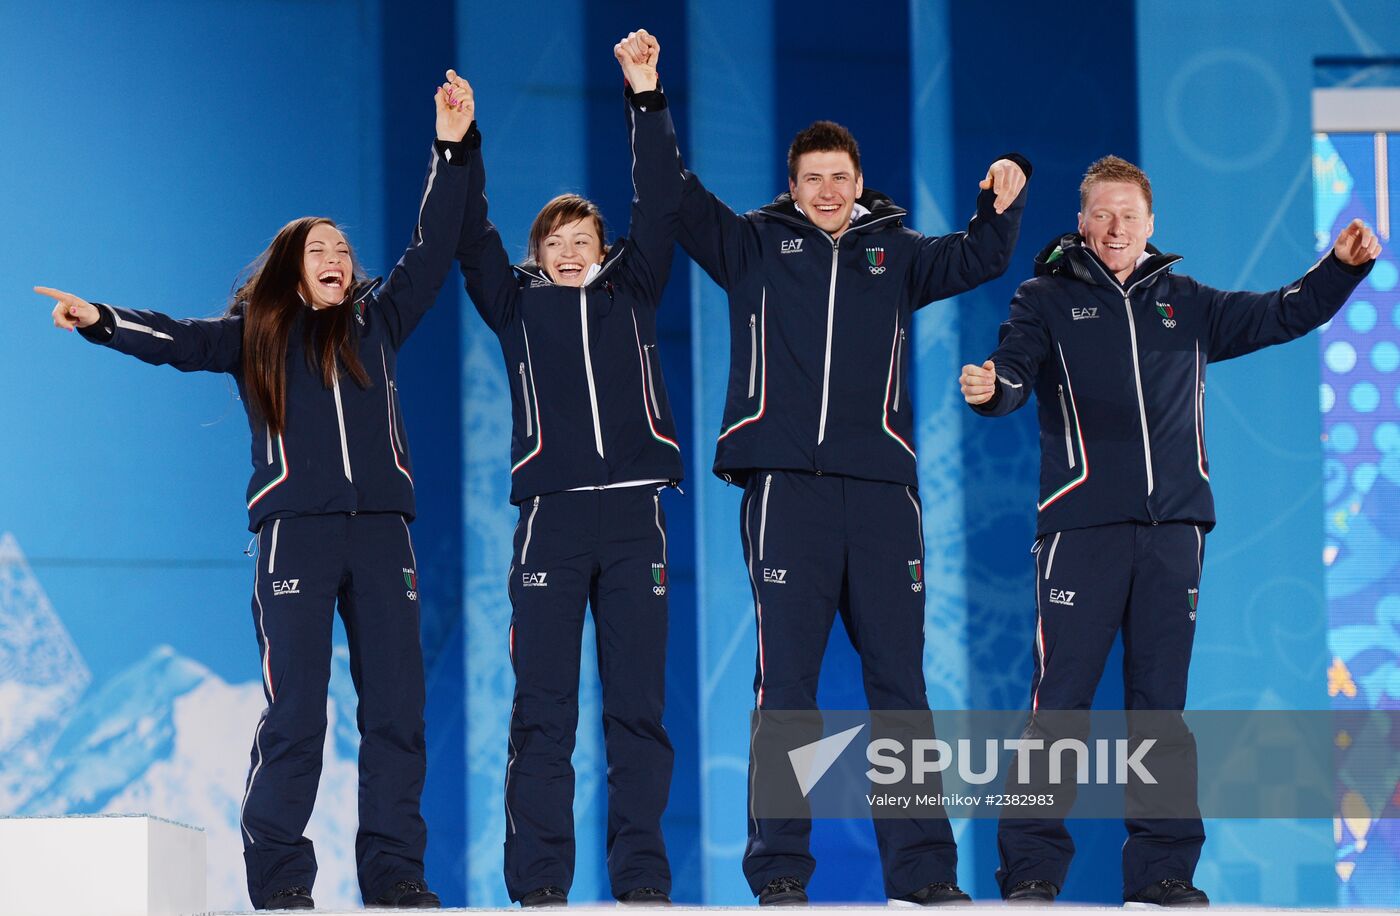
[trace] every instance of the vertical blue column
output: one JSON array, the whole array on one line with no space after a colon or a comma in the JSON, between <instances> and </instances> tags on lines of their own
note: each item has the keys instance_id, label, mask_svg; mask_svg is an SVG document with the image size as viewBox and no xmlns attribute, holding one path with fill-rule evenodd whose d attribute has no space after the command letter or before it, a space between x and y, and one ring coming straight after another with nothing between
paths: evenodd
<instances>
[{"instance_id":1,"label":"vertical blue column","mask_svg":"<svg viewBox=\"0 0 1400 916\"><path fill-rule=\"evenodd\" d=\"M958 299L917 312L914 322L915 350L913 396L917 409L916 442L925 539L925 676L932 709L965 709L970 705L967 621L967 560L962 441L967 410L955 380L963 362ZM911 204L911 227L928 235L940 235L963 228L954 221L952 118L952 52L948 0L911 0L911 119L914 198ZM959 851L960 882L971 888L980 864L970 844ZM969 821L955 821L954 832L961 840Z\"/></svg>"},{"instance_id":2,"label":"vertical blue column","mask_svg":"<svg viewBox=\"0 0 1400 916\"><path fill-rule=\"evenodd\" d=\"M470 828L466 897L472 906L496 906L508 903L502 876L502 846L506 830L503 802L509 712L514 683L507 648L510 609L506 586L517 512L509 503L510 399L497 340L468 306L462 325L462 421L464 432L465 575L467 720L467 800ZM516 4L510 15L459 0L457 7L460 69L475 89L492 216L515 259L522 257L528 228L539 207L553 195L586 186L588 121L584 86L583 7L537 3ZM572 898L581 902L608 898L606 884L600 884L605 800L594 636L590 621L584 633L579 735L573 763L577 771L575 816L578 856Z\"/></svg>"},{"instance_id":3,"label":"vertical blue column","mask_svg":"<svg viewBox=\"0 0 1400 916\"><path fill-rule=\"evenodd\" d=\"M1084 20L1053 6L1018 5L991 40L986 11L969 4L950 3L952 50L954 197L951 228L963 228L974 211L977 184L994 158L1012 150L1025 154L1035 166L1019 242L1006 275L959 296L961 362L981 362L994 348L1015 287L1032 276L1034 254L1053 237L1075 229L1079 179L1089 161L1111 152L1130 159L1136 155L1138 121L1134 24L1131 16L1101 16L1087 29ZM1035 614L1031 546L1034 534L1040 444L1034 404L1006 418L977 417L964 407L962 439L967 608L967 686L970 706L980 709L1016 709L1028 706ZM1119 902L1122 823L1077 820L1068 825L1079 851L1062 896L1069 901ZM964 832L960 853L975 858L978 868L967 889L979 898L995 898L996 821L979 819ZM1122 708L1122 681L1117 656L1111 656L1096 701L1107 708Z\"/></svg>"},{"instance_id":4,"label":"vertical blue column","mask_svg":"<svg viewBox=\"0 0 1400 916\"><path fill-rule=\"evenodd\" d=\"M722 484L711 473L714 442L721 423L730 354L726 297L698 267L691 265L694 426L687 455L696 509L700 735L703 874L703 902L710 904L746 904L753 901L740 867L746 836L748 715L752 708L755 643L752 599L738 536L739 490ZM766 203L773 195L774 158L778 153L773 127L773 13L771 1L716 0L688 7L690 102L681 120L689 122L690 165L716 194L740 211Z\"/></svg>"},{"instance_id":5,"label":"vertical blue column","mask_svg":"<svg viewBox=\"0 0 1400 916\"><path fill-rule=\"evenodd\" d=\"M453 407L461 400L460 329L465 298L454 269L433 310L423 319L401 355L397 382L404 399L405 417L412 442L417 515L412 531L422 587L421 621L427 691L426 710L428 764L422 806L429 832L426 877L448 905L460 905L465 899L466 794L465 789L465 711L462 694L463 637L462 602L463 536L461 456L462 430ZM376 3L370 5L379 20L382 98L365 119L364 134L382 148L384 178L382 189L385 236L381 263L385 272L399 259L417 217L432 120L432 94L447 67L456 66L452 9L403 4L385 14Z\"/></svg>"}]
</instances>

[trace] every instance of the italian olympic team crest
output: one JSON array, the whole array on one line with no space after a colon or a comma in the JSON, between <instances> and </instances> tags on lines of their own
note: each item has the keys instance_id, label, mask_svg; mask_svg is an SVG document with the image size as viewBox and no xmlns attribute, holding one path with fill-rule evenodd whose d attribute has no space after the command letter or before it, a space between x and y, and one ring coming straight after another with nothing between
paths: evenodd
<instances>
[{"instance_id":1,"label":"italian olympic team crest","mask_svg":"<svg viewBox=\"0 0 1400 916\"><path fill-rule=\"evenodd\" d=\"M883 274L886 269L884 265L885 257L885 249L881 247L866 248L866 256L870 273L877 276Z\"/></svg>"},{"instance_id":2,"label":"italian olympic team crest","mask_svg":"<svg viewBox=\"0 0 1400 916\"><path fill-rule=\"evenodd\" d=\"M653 582L652 590L655 595L663 597L666 593L666 568L664 563L651 563L651 571Z\"/></svg>"},{"instance_id":3,"label":"italian olympic team crest","mask_svg":"<svg viewBox=\"0 0 1400 916\"><path fill-rule=\"evenodd\" d=\"M912 560L907 563L910 578L911 576L911 590L917 593L922 592L924 587L923 576L923 565L921 560Z\"/></svg>"},{"instance_id":4,"label":"italian olympic team crest","mask_svg":"<svg viewBox=\"0 0 1400 916\"><path fill-rule=\"evenodd\" d=\"M1155 303L1157 312L1161 317L1163 325L1169 329L1174 328L1177 323L1174 317L1174 309L1170 304L1159 301Z\"/></svg>"}]
</instances>

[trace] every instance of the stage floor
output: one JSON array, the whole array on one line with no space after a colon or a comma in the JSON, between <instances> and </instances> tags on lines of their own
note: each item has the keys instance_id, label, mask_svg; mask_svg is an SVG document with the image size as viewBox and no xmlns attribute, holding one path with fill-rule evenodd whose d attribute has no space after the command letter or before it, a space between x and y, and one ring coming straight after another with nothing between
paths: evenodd
<instances>
[{"instance_id":1,"label":"stage floor","mask_svg":"<svg viewBox=\"0 0 1400 916\"><path fill-rule=\"evenodd\" d=\"M1301 914L1336 914L1340 913L1373 914L1400 912L1400 908L1297 908L1214 906L1207 911L1214 916L1237 914L1244 916L1297 916ZM945 909L968 910L1010 910L1025 916L1072 916L1076 914L1101 914L1120 910L1124 907L1059 905L1047 906L1010 906L994 900ZM906 906L894 907L864 904L847 906L825 905L802 908L798 910L810 916L858 916L863 913L888 915L891 911L904 911L915 908ZM758 911L758 906L713 907L697 906L677 906L668 908L643 908L671 913L732 913ZM368 912L382 913L395 912L440 913L501 913L519 910L514 908L454 908L434 910L391 910L376 909ZM581 905L563 908L567 913L615 916L620 907L605 905ZM327 910L319 908L311 912L325 916L347 916L366 913L364 909L346 910ZM237 911L221 911L198 916L230 916ZM1134 911L1158 909L1154 907L1134 907Z\"/></svg>"}]
</instances>

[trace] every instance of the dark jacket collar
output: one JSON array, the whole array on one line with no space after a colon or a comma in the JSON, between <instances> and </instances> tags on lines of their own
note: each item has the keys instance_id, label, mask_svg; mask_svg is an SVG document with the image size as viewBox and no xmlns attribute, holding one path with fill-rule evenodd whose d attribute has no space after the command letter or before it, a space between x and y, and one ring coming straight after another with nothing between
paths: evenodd
<instances>
[{"instance_id":1,"label":"dark jacket collar","mask_svg":"<svg viewBox=\"0 0 1400 916\"><path fill-rule=\"evenodd\" d=\"M600 271L582 288L588 288L596 283L611 270L613 266L620 258L627 245L627 240L619 237L610 248L601 266ZM552 286L557 285L548 276L542 267L535 260L529 260L512 266L517 275Z\"/></svg>"},{"instance_id":2,"label":"dark jacket collar","mask_svg":"<svg viewBox=\"0 0 1400 916\"><path fill-rule=\"evenodd\" d=\"M1142 280L1171 266L1181 259L1179 255L1163 253L1149 242L1145 249L1149 256L1134 270L1126 283L1120 284L1110 270L1084 243L1083 237L1077 233L1069 233L1051 240L1034 259L1034 276L1065 276L1092 285L1109 286L1118 290L1129 289Z\"/></svg>"},{"instance_id":3,"label":"dark jacket collar","mask_svg":"<svg viewBox=\"0 0 1400 916\"><path fill-rule=\"evenodd\" d=\"M890 198L878 191L869 188L855 201L869 212L853 221L847 232L858 231L878 224L882 225L892 220L897 226L907 214L906 210L894 204ZM808 228L819 228L798 209L789 193L783 193L767 206L761 208L760 212L788 223Z\"/></svg>"}]
</instances>

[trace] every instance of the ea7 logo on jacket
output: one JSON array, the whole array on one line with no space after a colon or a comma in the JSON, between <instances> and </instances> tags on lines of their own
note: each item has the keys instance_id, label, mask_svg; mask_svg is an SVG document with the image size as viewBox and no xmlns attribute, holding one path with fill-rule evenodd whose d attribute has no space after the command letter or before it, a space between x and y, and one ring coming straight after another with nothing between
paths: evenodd
<instances>
[{"instance_id":1,"label":"ea7 logo on jacket","mask_svg":"<svg viewBox=\"0 0 1400 916\"><path fill-rule=\"evenodd\" d=\"M884 265L885 259L885 249L881 247L875 248L866 248L866 255L870 273L877 276L883 274L886 269Z\"/></svg>"},{"instance_id":2,"label":"ea7 logo on jacket","mask_svg":"<svg viewBox=\"0 0 1400 916\"><path fill-rule=\"evenodd\" d=\"M804 239L799 238L781 240L781 254L801 253Z\"/></svg>"},{"instance_id":3,"label":"ea7 logo on jacket","mask_svg":"<svg viewBox=\"0 0 1400 916\"><path fill-rule=\"evenodd\" d=\"M273 595L276 596L299 594L299 579L273 581Z\"/></svg>"},{"instance_id":4,"label":"ea7 logo on jacket","mask_svg":"<svg viewBox=\"0 0 1400 916\"><path fill-rule=\"evenodd\" d=\"M1170 304L1159 301L1155 303L1156 309L1162 319L1162 324L1169 329L1174 328L1177 323L1174 317L1174 309Z\"/></svg>"},{"instance_id":5,"label":"ea7 logo on jacket","mask_svg":"<svg viewBox=\"0 0 1400 916\"><path fill-rule=\"evenodd\" d=\"M1096 319L1098 316L1098 307L1075 307L1071 309L1072 320Z\"/></svg>"},{"instance_id":6,"label":"ea7 logo on jacket","mask_svg":"<svg viewBox=\"0 0 1400 916\"><path fill-rule=\"evenodd\" d=\"M547 587L547 572L538 572L534 573L526 572L522 574L522 587Z\"/></svg>"},{"instance_id":7,"label":"ea7 logo on jacket","mask_svg":"<svg viewBox=\"0 0 1400 916\"><path fill-rule=\"evenodd\" d=\"M774 584L786 584L786 576L789 571L785 569L769 568L763 568L763 579L765 583Z\"/></svg>"},{"instance_id":8,"label":"ea7 logo on jacket","mask_svg":"<svg viewBox=\"0 0 1400 916\"><path fill-rule=\"evenodd\" d=\"M1074 598L1077 592L1072 590L1055 589L1050 589L1049 598L1050 603L1068 606L1074 606Z\"/></svg>"}]
</instances>

